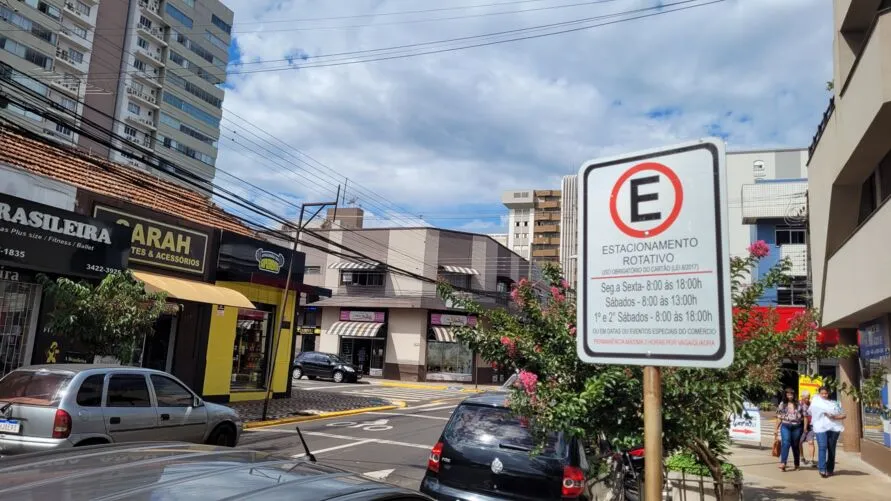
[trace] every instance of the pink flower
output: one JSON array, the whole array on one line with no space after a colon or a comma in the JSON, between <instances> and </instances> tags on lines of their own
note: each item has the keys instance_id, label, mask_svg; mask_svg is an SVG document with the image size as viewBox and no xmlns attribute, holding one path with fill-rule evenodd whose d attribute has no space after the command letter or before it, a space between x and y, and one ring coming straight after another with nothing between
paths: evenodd
<instances>
[{"instance_id":1,"label":"pink flower","mask_svg":"<svg viewBox=\"0 0 891 501\"><path fill-rule=\"evenodd\" d=\"M502 336L500 340L501 344L506 347L509 356L512 358L516 355L516 346L515 341L510 338L506 336Z\"/></svg>"},{"instance_id":2,"label":"pink flower","mask_svg":"<svg viewBox=\"0 0 891 501\"><path fill-rule=\"evenodd\" d=\"M576 335L576 327L572 324L567 324L567 328L569 331L570 336L575 337Z\"/></svg>"},{"instance_id":3,"label":"pink flower","mask_svg":"<svg viewBox=\"0 0 891 501\"><path fill-rule=\"evenodd\" d=\"M767 256L770 252L770 246L763 240L758 240L750 245L748 248L750 255L757 258L763 258Z\"/></svg>"},{"instance_id":4,"label":"pink flower","mask_svg":"<svg viewBox=\"0 0 891 501\"><path fill-rule=\"evenodd\" d=\"M526 287L529 283L528 279L526 278L521 278L519 281L519 287Z\"/></svg>"},{"instance_id":5,"label":"pink flower","mask_svg":"<svg viewBox=\"0 0 891 501\"><path fill-rule=\"evenodd\" d=\"M519 296L519 289L515 288L510 292L510 299L516 302L518 300Z\"/></svg>"},{"instance_id":6,"label":"pink flower","mask_svg":"<svg viewBox=\"0 0 891 501\"><path fill-rule=\"evenodd\" d=\"M518 380L517 384L525 391L527 395L534 396L536 391L536 387L538 382L538 376L534 373L523 370L521 370L518 376Z\"/></svg>"},{"instance_id":7,"label":"pink flower","mask_svg":"<svg viewBox=\"0 0 891 501\"><path fill-rule=\"evenodd\" d=\"M565 290L565 289L569 289L569 284L565 279L561 279L560 283L560 287Z\"/></svg>"},{"instance_id":8,"label":"pink flower","mask_svg":"<svg viewBox=\"0 0 891 501\"><path fill-rule=\"evenodd\" d=\"M497 362L493 362L489 365L491 365L492 369L498 370L499 366Z\"/></svg>"},{"instance_id":9,"label":"pink flower","mask_svg":"<svg viewBox=\"0 0 891 501\"><path fill-rule=\"evenodd\" d=\"M541 353L542 351L542 347L540 345L536 345L534 348L534 351L537 353Z\"/></svg>"},{"instance_id":10,"label":"pink flower","mask_svg":"<svg viewBox=\"0 0 891 501\"><path fill-rule=\"evenodd\" d=\"M523 416L520 416L518 420L521 427L526 428L530 427L529 426L529 421L527 417Z\"/></svg>"}]
</instances>

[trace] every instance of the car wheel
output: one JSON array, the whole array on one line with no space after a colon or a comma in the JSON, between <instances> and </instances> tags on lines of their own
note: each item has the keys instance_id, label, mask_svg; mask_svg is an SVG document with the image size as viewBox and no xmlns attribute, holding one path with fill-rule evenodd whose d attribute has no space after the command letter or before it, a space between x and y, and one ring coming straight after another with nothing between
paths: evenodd
<instances>
[{"instance_id":1,"label":"car wheel","mask_svg":"<svg viewBox=\"0 0 891 501\"><path fill-rule=\"evenodd\" d=\"M344 381L344 373L341 371L335 371L333 375L333 379L335 383L340 383Z\"/></svg>"},{"instance_id":2,"label":"car wheel","mask_svg":"<svg viewBox=\"0 0 891 501\"><path fill-rule=\"evenodd\" d=\"M236 435L234 430L229 424L221 424L215 428L207 440L207 444L211 445L227 447L235 447Z\"/></svg>"},{"instance_id":3,"label":"car wheel","mask_svg":"<svg viewBox=\"0 0 891 501\"><path fill-rule=\"evenodd\" d=\"M301 379L303 375L303 372L301 368L298 367L293 369L292 374L292 378L295 379Z\"/></svg>"}]
</instances>

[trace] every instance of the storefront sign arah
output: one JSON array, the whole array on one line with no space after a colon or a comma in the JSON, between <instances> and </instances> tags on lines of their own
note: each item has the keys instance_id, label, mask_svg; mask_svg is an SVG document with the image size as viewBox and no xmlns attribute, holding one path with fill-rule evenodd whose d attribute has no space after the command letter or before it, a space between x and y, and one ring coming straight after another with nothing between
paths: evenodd
<instances>
[{"instance_id":1,"label":"storefront sign arah","mask_svg":"<svg viewBox=\"0 0 891 501\"><path fill-rule=\"evenodd\" d=\"M126 268L129 230L109 223L8 195L0 194L0 264L8 265L66 275L89 276L100 276Z\"/></svg>"},{"instance_id":2,"label":"storefront sign arah","mask_svg":"<svg viewBox=\"0 0 891 501\"><path fill-rule=\"evenodd\" d=\"M188 273L203 274L205 270L208 234L138 216L113 208L97 205L94 209L94 215L132 229L130 262L139 263Z\"/></svg>"}]
</instances>

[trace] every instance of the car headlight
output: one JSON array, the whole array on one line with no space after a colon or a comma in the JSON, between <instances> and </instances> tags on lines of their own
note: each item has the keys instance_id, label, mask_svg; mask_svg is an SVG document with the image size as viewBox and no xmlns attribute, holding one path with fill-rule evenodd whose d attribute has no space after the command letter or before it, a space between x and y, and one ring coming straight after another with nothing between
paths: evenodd
<instances>
[{"instance_id":1,"label":"car headlight","mask_svg":"<svg viewBox=\"0 0 891 501\"><path fill-rule=\"evenodd\" d=\"M345 366L344 369L345 371L350 372L355 372L355 369L351 367Z\"/></svg>"}]
</instances>

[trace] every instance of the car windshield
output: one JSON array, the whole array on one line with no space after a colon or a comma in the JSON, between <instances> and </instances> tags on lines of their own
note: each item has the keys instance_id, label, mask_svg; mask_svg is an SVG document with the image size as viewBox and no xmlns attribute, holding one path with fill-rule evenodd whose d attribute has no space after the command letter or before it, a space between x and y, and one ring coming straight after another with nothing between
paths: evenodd
<instances>
[{"instance_id":1,"label":"car windshield","mask_svg":"<svg viewBox=\"0 0 891 501\"><path fill-rule=\"evenodd\" d=\"M536 442L530 431L528 426L506 408L475 405L461 405L457 409L444 434L445 439L451 444L474 445L484 448L495 448L524 451L532 451L536 447ZM551 433L546 436L544 446L539 455L553 457L565 457L566 447L558 433Z\"/></svg>"},{"instance_id":2,"label":"car windshield","mask_svg":"<svg viewBox=\"0 0 891 501\"><path fill-rule=\"evenodd\" d=\"M44 371L13 371L0 380L0 401L39 406L51 406L58 403L71 380L71 376L67 374Z\"/></svg>"},{"instance_id":3,"label":"car windshield","mask_svg":"<svg viewBox=\"0 0 891 501\"><path fill-rule=\"evenodd\" d=\"M344 360L333 354L328 355L328 356L333 363L342 364L346 363Z\"/></svg>"}]
</instances>

